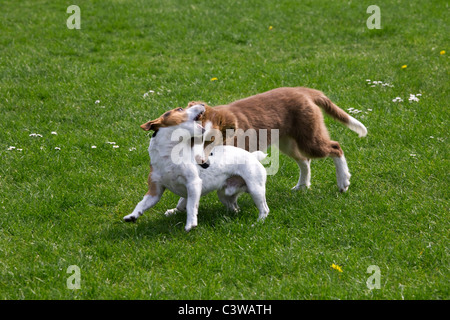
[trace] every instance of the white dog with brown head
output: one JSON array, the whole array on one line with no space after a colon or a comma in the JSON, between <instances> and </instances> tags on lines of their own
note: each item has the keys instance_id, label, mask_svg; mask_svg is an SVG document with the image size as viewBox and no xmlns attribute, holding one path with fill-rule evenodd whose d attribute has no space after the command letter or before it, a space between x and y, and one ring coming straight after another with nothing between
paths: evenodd
<instances>
[{"instance_id":1,"label":"white dog with brown head","mask_svg":"<svg viewBox=\"0 0 450 320\"><path fill-rule=\"evenodd\" d=\"M168 111L158 118L142 125L142 129L155 131L151 139L148 151L151 159L150 172L148 179L148 190L143 199L137 205L132 213L124 217L125 222L135 221L146 211L158 203L165 189L168 189L181 197L175 209L167 210L166 216L182 210L187 212L187 219L185 230L188 231L197 226L197 216L200 197L216 189L221 202L232 210L239 210L236 201L238 196L243 192L250 193L259 211L259 220L264 220L269 211L266 201L265 194L266 170L260 162L266 155L260 151L250 153L242 149L231 146L216 146L210 153L208 163L198 164L192 151L194 146L192 138L201 140L205 130L198 121L205 112L205 105L199 104L186 109L179 108Z\"/></svg>"}]
</instances>

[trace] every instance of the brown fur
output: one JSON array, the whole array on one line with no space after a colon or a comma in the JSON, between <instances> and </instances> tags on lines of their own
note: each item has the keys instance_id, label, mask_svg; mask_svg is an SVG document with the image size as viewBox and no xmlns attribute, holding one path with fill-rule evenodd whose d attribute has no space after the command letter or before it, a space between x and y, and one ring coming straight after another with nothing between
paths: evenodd
<instances>
[{"instance_id":1,"label":"brown fur","mask_svg":"<svg viewBox=\"0 0 450 320\"><path fill-rule=\"evenodd\" d=\"M156 119L148 121L140 126L143 130L147 131L152 130L157 132L159 128L171 126L179 124L186 120L186 114L183 108L176 108L166 112L162 115ZM152 181L152 167L150 164L150 171L148 177L148 190L146 195L156 196L160 191L158 188L157 184Z\"/></svg>"},{"instance_id":2,"label":"brown fur","mask_svg":"<svg viewBox=\"0 0 450 320\"><path fill-rule=\"evenodd\" d=\"M245 131L249 129L256 129L257 133L259 129L268 129L268 145L271 144L270 129L279 129L280 150L295 159L320 158L329 156L336 157L342 156L343 152L338 142L331 141L327 130L324 124L321 108L328 114L337 120L345 124L349 122L349 115L338 107L320 91L301 87L294 88L280 88L259 94L224 105L213 107L206 106L206 111L202 119L204 125L207 120L213 122L213 127L225 133L226 129L241 129ZM188 107L198 104L200 102L189 102ZM237 137L233 137L236 145ZM245 148L248 150L248 143Z\"/></svg>"},{"instance_id":3,"label":"brown fur","mask_svg":"<svg viewBox=\"0 0 450 320\"><path fill-rule=\"evenodd\" d=\"M176 108L166 112L162 115L156 119L148 121L140 126L143 130L147 131L151 130L156 131L161 127L167 127L177 125L185 121L186 119L186 114L183 108Z\"/></svg>"},{"instance_id":4,"label":"brown fur","mask_svg":"<svg viewBox=\"0 0 450 320\"><path fill-rule=\"evenodd\" d=\"M313 89L299 87L295 88L279 88L227 104L214 107L207 106L205 102L189 102L188 107L198 104L204 104L206 110L201 119L204 126L207 121L211 121L214 128L220 130L225 139L227 129L241 130L256 129L257 135L260 129L267 129L268 147L271 143L270 129L279 129L279 147L282 152L291 157L301 166L303 161L309 161L309 158L334 157L341 157L343 152L338 142L330 140L328 132L324 124L321 108L328 114L337 120L345 124L349 122L349 115L338 107L327 97L321 92ZM152 130L156 132L159 128L176 125L186 120L186 114L182 108L174 108L155 119L141 125L141 128L147 131ZM156 195L159 191L151 178L152 170L151 166L148 178L148 195ZM237 145L238 136L233 136L229 142L224 139L224 143L233 143ZM210 150L215 146L214 139L204 144ZM205 162L210 152L205 152L206 157ZM250 149L247 143L244 148Z\"/></svg>"},{"instance_id":5,"label":"brown fur","mask_svg":"<svg viewBox=\"0 0 450 320\"><path fill-rule=\"evenodd\" d=\"M156 196L158 192L158 186L153 182L152 181L151 175L152 173L152 167L150 164L150 171L148 177L148 190L146 194L147 195Z\"/></svg>"}]
</instances>

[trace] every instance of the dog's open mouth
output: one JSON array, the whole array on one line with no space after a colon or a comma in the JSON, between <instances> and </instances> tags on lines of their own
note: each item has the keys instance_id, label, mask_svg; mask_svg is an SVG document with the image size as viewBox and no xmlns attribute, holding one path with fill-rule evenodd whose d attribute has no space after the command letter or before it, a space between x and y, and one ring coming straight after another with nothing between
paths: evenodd
<instances>
[{"instance_id":1,"label":"dog's open mouth","mask_svg":"<svg viewBox=\"0 0 450 320\"><path fill-rule=\"evenodd\" d=\"M197 114L197 115L193 120L195 121L197 126L202 130L202 133L205 132L205 128L202 125L201 119L204 113L204 111L202 111Z\"/></svg>"},{"instance_id":2,"label":"dog's open mouth","mask_svg":"<svg viewBox=\"0 0 450 320\"><path fill-rule=\"evenodd\" d=\"M204 113L203 111L199 113L194 119L194 121L200 121L200 120L202 117Z\"/></svg>"}]
</instances>

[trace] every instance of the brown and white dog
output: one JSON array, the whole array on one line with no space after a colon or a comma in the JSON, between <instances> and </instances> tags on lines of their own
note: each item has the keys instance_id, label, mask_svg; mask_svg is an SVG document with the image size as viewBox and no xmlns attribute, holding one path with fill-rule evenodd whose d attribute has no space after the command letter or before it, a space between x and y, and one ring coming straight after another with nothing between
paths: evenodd
<instances>
[{"instance_id":1,"label":"brown and white dog","mask_svg":"<svg viewBox=\"0 0 450 320\"><path fill-rule=\"evenodd\" d=\"M337 106L320 91L302 87L285 87L275 89L224 105L212 107L205 105L206 111L201 119L203 126L219 130L225 138L228 130L233 129L237 133L229 139L223 139L224 143L239 146L237 142L239 133L245 132L249 129L255 129L258 135L261 129L267 129L267 146L276 143L281 151L295 160L300 168L300 176L297 184L293 188L294 190L310 187L310 158L317 158L332 157L335 163L338 187L341 192L346 192L350 184L350 175L344 154L338 142L330 140L328 132L323 120L321 109L330 116L344 124L362 137L366 136L367 130L364 125ZM271 129L278 129L279 141L272 141ZM211 140L209 148L220 142ZM189 102L188 107L195 105L201 102ZM258 145L257 149L262 151L263 146ZM247 142L244 148L250 150Z\"/></svg>"},{"instance_id":2,"label":"brown and white dog","mask_svg":"<svg viewBox=\"0 0 450 320\"><path fill-rule=\"evenodd\" d=\"M148 149L151 161L148 179L148 191L140 202L136 206L132 213L124 217L125 222L135 222L145 211L157 204L166 188L181 197L175 209L170 209L165 212L167 216L180 211L187 213L185 230L188 231L197 226L197 216L200 197L216 190L220 201L231 210L238 211L237 198L242 192L249 192L259 211L258 221L263 221L269 213L265 195L266 170L260 162L266 155L260 151L250 153L240 148L228 145L217 145L210 155L208 165L198 165L193 150L192 140L202 140L204 129L197 121L205 111L205 106L200 104L187 109L179 108L168 111L158 118L142 125L142 129L155 131ZM202 145L199 143L202 152Z\"/></svg>"}]
</instances>

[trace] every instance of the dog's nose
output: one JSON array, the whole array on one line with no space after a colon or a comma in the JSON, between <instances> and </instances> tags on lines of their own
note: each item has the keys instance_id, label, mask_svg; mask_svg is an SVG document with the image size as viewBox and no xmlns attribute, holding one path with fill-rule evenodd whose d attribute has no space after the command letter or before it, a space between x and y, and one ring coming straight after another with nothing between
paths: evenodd
<instances>
[{"instance_id":1,"label":"dog's nose","mask_svg":"<svg viewBox=\"0 0 450 320\"><path fill-rule=\"evenodd\" d=\"M199 164L203 164L205 161L205 159L199 155L197 155L196 154L195 159L198 165Z\"/></svg>"}]
</instances>

